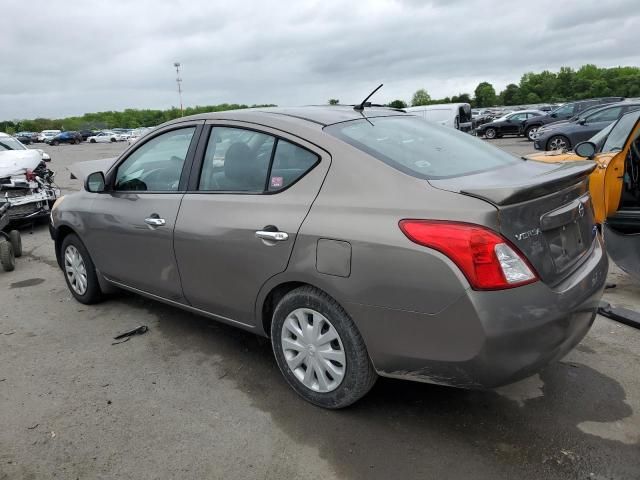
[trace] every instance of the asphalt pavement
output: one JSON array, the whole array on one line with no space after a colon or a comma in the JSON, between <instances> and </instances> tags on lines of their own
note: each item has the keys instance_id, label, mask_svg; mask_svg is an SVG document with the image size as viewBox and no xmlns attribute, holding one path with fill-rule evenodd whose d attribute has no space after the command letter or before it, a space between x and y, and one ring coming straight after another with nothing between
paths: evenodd
<instances>
[{"instance_id":1,"label":"asphalt pavement","mask_svg":"<svg viewBox=\"0 0 640 480\"><path fill-rule=\"evenodd\" d=\"M73 300L58 269L46 224L22 231L25 253L12 273L0 273L0 480L54 478L213 479L431 479L640 479L640 331L600 317L582 343L564 359L522 382L494 391L469 391L381 378L365 399L343 411L325 411L300 400L281 377L266 339L130 294L122 293L97 306L84 306ZM70 180L66 168L75 161L117 156L127 145L114 144L44 147L51 155L57 181L66 192L80 188L77 181ZM617 285L606 292L607 301L640 311L640 286L613 266L609 280ZM531 153L531 144L521 139L499 139L491 142L519 155ZM113 346L114 335L141 324L149 325L149 332Z\"/></svg>"}]
</instances>

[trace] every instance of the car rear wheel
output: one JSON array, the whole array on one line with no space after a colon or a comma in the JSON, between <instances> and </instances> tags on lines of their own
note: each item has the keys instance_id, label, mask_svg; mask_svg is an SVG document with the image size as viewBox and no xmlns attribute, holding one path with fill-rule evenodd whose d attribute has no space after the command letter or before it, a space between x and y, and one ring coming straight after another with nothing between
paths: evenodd
<instances>
[{"instance_id":1,"label":"car rear wheel","mask_svg":"<svg viewBox=\"0 0 640 480\"><path fill-rule=\"evenodd\" d=\"M531 126L527 128L524 133L525 137L530 141L532 141L534 140L533 136L537 131L540 127L538 126Z\"/></svg>"},{"instance_id":2,"label":"car rear wheel","mask_svg":"<svg viewBox=\"0 0 640 480\"><path fill-rule=\"evenodd\" d=\"M15 257L21 257L23 252L22 247L22 242L20 232L17 230L11 230L8 235L9 235L9 240L13 248L14 253Z\"/></svg>"},{"instance_id":3,"label":"car rear wheel","mask_svg":"<svg viewBox=\"0 0 640 480\"><path fill-rule=\"evenodd\" d=\"M323 408L336 409L351 405L366 394L376 381L377 375L370 360L363 340L354 323L344 309L332 298L324 292L310 286L297 288L284 296L275 309L271 326L271 341L277 363L285 379L294 390L307 401Z\"/></svg>"},{"instance_id":4,"label":"car rear wheel","mask_svg":"<svg viewBox=\"0 0 640 480\"><path fill-rule=\"evenodd\" d=\"M15 268L15 258L13 248L10 241L8 241L4 238L0 238L0 264L5 272L13 271Z\"/></svg>"},{"instance_id":5,"label":"car rear wheel","mask_svg":"<svg viewBox=\"0 0 640 480\"><path fill-rule=\"evenodd\" d=\"M99 302L102 298L102 292L99 285L94 265L87 250L79 238L75 234L71 234L64 238L61 246L63 269L67 286L75 299L84 304L90 304Z\"/></svg>"},{"instance_id":6,"label":"car rear wheel","mask_svg":"<svg viewBox=\"0 0 640 480\"><path fill-rule=\"evenodd\" d=\"M90 142L91 143L96 143L96 140L95 139L91 139Z\"/></svg>"},{"instance_id":7,"label":"car rear wheel","mask_svg":"<svg viewBox=\"0 0 640 480\"><path fill-rule=\"evenodd\" d=\"M497 137L497 132L495 128L487 128L485 131L485 137L489 139L493 139Z\"/></svg>"},{"instance_id":8,"label":"car rear wheel","mask_svg":"<svg viewBox=\"0 0 640 480\"><path fill-rule=\"evenodd\" d=\"M570 142L568 138L562 135L555 135L550 138L547 143L547 150L568 150L571 146Z\"/></svg>"},{"instance_id":9,"label":"car rear wheel","mask_svg":"<svg viewBox=\"0 0 640 480\"><path fill-rule=\"evenodd\" d=\"M116 138L113 138L113 137L109 140L112 142L116 142Z\"/></svg>"}]
</instances>

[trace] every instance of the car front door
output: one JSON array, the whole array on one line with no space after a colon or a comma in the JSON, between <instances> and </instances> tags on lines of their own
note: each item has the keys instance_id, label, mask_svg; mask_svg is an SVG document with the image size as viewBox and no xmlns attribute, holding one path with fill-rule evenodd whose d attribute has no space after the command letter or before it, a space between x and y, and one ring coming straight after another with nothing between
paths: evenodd
<instances>
[{"instance_id":1,"label":"car front door","mask_svg":"<svg viewBox=\"0 0 640 480\"><path fill-rule=\"evenodd\" d=\"M261 286L270 278L286 269L298 231L320 189L329 167L330 157L326 152L296 137L283 136L282 132L260 127L259 131L246 128L245 124L228 122L223 125L217 124L203 134L187 192L183 199L175 230L174 245L185 297L193 307L213 314L224 320L249 326L255 325L254 306Z\"/></svg>"},{"instance_id":2,"label":"car front door","mask_svg":"<svg viewBox=\"0 0 640 480\"><path fill-rule=\"evenodd\" d=\"M523 113L515 113L508 118L504 123L503 121L503 126L501 127L502 133L507 134L518 134L519 132L522 121L524 121L527 115Z\"/></svg>"},{"instance_id":3,"label":"car front door","mask_svg":"<svg viewBox=\"0 0 640 480\"><path fill-rule=\"evenodd\" d=\"M191 162L202 123L191 122L175 125L162 130L142 143L113 167L107 174L107 191L96 195L91 207L91 214L87 216L88 225L86 243L98 270L111 281L178 302L183 301L182 288L173 250L173 232L181 200L184 194Z\"/></svg>"},{"instance_id":4,"label":"car front door","mask_svg":"<svg viewBox=\"0 0 640 480\"><path fill-rule=\"evenodd\" d=\"M621 116L623 109L622 105L601 110L587 116L584 120L580 120L572 136L572 144L575 145L580 142L587 140L607 126L618 119Z\"/></svg>"}]
</instances>

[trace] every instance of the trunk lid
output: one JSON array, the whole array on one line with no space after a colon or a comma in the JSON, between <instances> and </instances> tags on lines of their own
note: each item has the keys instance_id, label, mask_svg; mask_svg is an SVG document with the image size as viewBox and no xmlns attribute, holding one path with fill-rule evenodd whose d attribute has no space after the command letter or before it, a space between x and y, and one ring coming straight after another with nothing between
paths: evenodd
<instances>
[{"instance_id":1,"label":"trunk lid","mask_svg":"<svg viewBox=\"0 0 640 480\"><path fill-rule=\"evenodd\" d=\"M491 203L497 208L500 233L517 247L537 271L542 281L552 285L562 281L578 266L592 247L596 231L588 185L588 176L596 166L594 162L584 161L556 164L524 161L514 165L477 174L429 181L434 187L476 197Z\"/></svg>"}]
</instances>

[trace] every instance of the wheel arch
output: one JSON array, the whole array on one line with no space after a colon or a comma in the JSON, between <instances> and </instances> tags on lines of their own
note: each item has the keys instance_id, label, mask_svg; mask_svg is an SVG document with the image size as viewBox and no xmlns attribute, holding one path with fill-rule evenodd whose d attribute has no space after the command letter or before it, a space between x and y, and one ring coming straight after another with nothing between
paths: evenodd
<instances>
[{"instance_id":1,"label":"wheel arch","mask_svg":"<svg viewBox=\"0 0 640 480\"><path fill-rule=\"evenodd\" d=\"M270 282L263 287L257 300L256 307L257 326L262 329L262 334L267 337L270 337L271 324L274 312L277 305L282 298L290 292L298 288L307 286L312 287L328 295L341 305L344 310L345 306L333 293L331 288L321 282L314 282L310 279L286 278L282 278L278 281Z\"/></svg>"},{"instance_id":2,"label":"wheel arch","mask_svg":"<svg viewBox=\"0 0 640 480\"><path fill-rule=\"evenodd\" d=\"M68 235L73 234L77 235L77 233L71 226L64 224L56 228L56 231L54 245L56 260L60 268L63 268L62 261L62 256L61 247L64 240Z\"/></svg>"}]
</instances>

